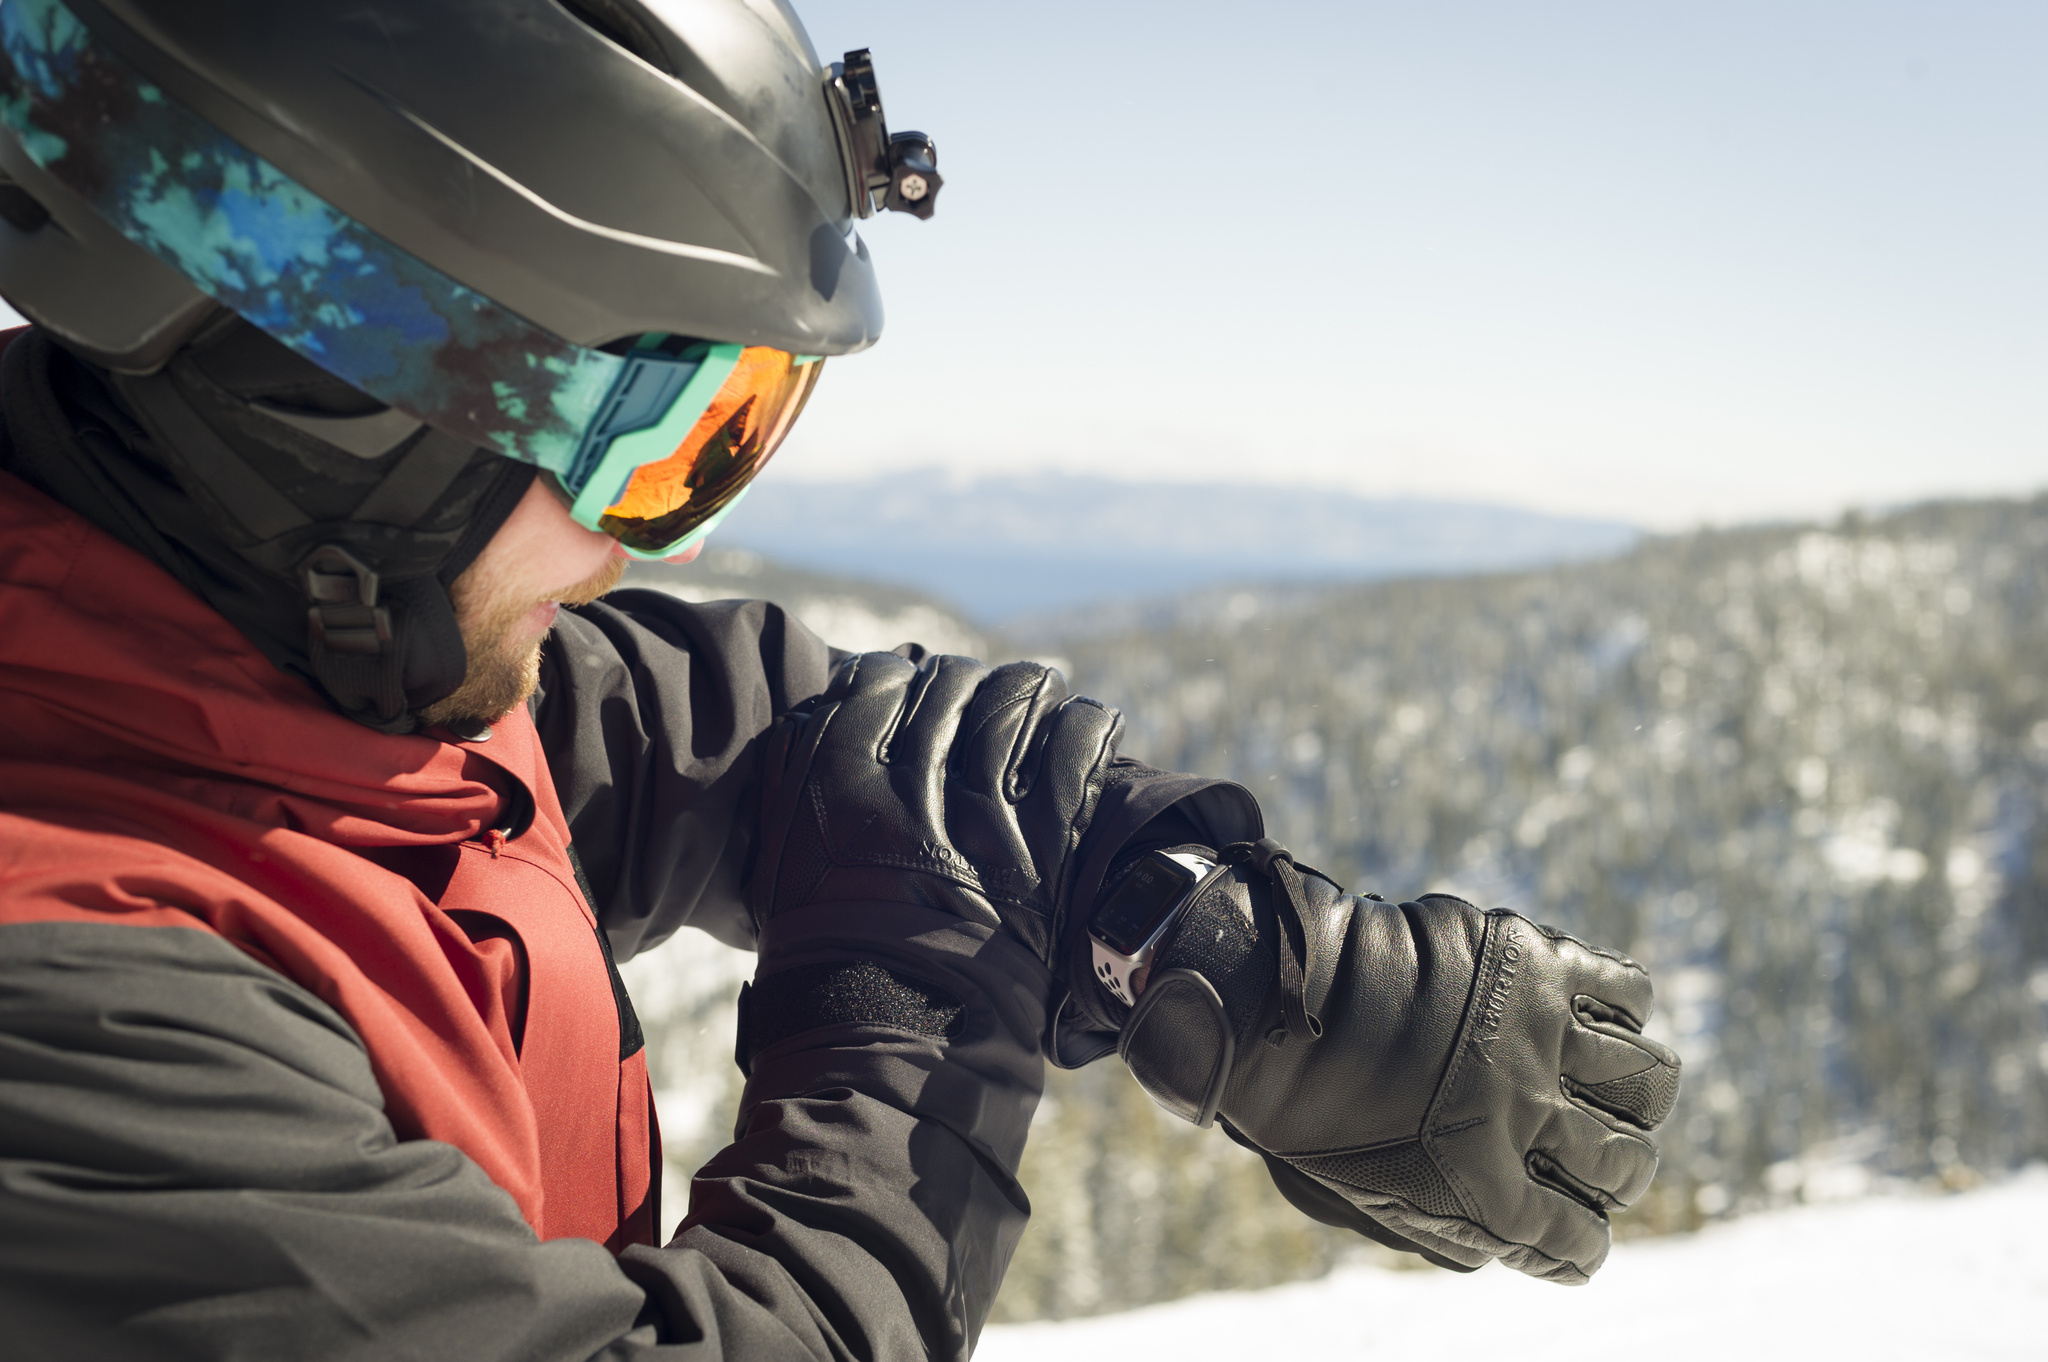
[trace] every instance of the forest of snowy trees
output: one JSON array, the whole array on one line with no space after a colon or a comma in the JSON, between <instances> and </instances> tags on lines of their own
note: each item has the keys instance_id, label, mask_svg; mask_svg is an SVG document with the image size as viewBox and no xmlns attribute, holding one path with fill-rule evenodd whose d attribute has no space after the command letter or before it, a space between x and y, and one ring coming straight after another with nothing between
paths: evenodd
<instances>
[{"instance_id":1,"label":"forest of snowy trees","mask_svg":"<svg viewBox=\"0 0 2048 1362\"><path fill-rule=\"evenodd\" d=\"M1072 628L990 643L991 652L1059 657L1078 688L1126 709L1129 752L1164 766L1235 776L1261 797L1272 833L1344 883L1402 898L1435 888L1514 908L1637 955L1660 982L1659 1034L1681 1049L1688 1071L1657 1186L1619 1231L1664 1232L1770 1204L1844 1197L1881 1178L1935 1179L1959 1188L2048 1151L2048 501L1938 504L1822 528L1757 528L1654 540L1616 560L1501 576L1204 593L1110 631ZM1156 1113L1113 1061L1053 1078L1024 1170L1036 1211L997 1310L1000 1319L1075 1314L1315 1273L1356 1245L1287 1209L1235 1147ZM733 965L698 965L700 985L653 978L658 956L635 971L669 999L649 1010L675 1019L656 1061L680 1108L708 1113L731 1096L712 1075ZM729 1105L674 1152L685 1162L720 1140Z\"/></svg>"}]
</instances>

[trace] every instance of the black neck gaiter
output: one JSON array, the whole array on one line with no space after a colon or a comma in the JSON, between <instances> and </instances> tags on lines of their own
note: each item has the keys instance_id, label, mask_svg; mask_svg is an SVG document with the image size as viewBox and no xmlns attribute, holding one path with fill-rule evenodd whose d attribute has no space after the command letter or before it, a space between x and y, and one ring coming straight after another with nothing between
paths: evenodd
<instances>
[{"instance_id":1,"label":"black neck gaiter","mask_svg":"<svg viewBox=\"0 0 2048 1362\"><path fill-rule=\"evenodd\" d=\"M356 416L377 405L237 318L204 330L152 384L146 412L129 384L68 353L36 329L16 339L0 362L0 468L19 476L165 569L230 622L277 667L312 684L346 715L386 733L411 731L414 712L445 696L462 681L466 659L447 589L512 512L535 470L487 451L461 448L426 427L377 457L357 457L265 414L255 401L312 414ZM304 564L326 546L337 546L378 575L377 596L390 639L368 658L328 656L314 639ZM277 523L250 525L251 501L279 508ZM165 430L184 432L173 447Z\"/></svg>"}]
</instances>

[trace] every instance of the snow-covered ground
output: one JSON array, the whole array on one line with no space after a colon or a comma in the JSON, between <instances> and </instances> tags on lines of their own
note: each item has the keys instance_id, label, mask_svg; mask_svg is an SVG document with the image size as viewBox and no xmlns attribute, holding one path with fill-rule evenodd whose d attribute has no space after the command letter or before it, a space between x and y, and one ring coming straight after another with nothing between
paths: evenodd
<instances>
[{"instance_id":1,"label":"snow-covered ground","mask_svg":"<svg viewBox=\"0 0 2048 1362\"><path fill-rule=\"evenodd\" d=\"M1760 1214L1683 1237L1623 1243L1590 1286L1567 1289L1531 1280L1495 1265L1466 1276L1437 1271L1341 1270L1322 1280L1259 1292L1208 1295L1119 1315L1057 1323L991 1327L981 1340L975 1362L1122 1362L1150 1358L1248 1358L1283 1362L1452 1356L1538 1362L1624 1356L1654 1362L1762 1362L1846 1358L1859 1362L2048 1359L2048 1170L2037 1169L2001 1184L1954 1196L1892 1196Z\"/></svg>"}]
</instances>

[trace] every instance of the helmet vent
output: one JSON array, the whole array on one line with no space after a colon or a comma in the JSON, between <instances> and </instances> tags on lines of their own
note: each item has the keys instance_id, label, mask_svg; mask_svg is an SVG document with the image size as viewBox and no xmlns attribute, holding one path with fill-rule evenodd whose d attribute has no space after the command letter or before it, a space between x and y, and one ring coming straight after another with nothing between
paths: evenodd
<instances>
[{"instance_id":1,"label":"helmet vent","mask_svg":"<svg viewBox=\"0 0 2048 1362\"><path fill-rule=\"evenodd\" d=\"M623 0L556 0L569 14L610 42L671 77L678 75L675 66L656 37L654 29L637 7Z\"/></svg>"}]
</instances>

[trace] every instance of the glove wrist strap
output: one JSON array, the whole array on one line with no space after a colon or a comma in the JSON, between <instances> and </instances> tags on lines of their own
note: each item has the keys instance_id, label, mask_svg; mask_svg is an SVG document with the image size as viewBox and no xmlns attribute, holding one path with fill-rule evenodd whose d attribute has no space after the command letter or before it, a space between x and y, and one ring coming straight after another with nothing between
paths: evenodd
<instances>
[{"instance_id":1,"label":"glove wrist strap","mask_svg":"<svg viewBox=\"0 0 2048 1362\"><path fill-rule=\"evenodd\" d=\"M1179 930L1160 950L1144 991L1121 1030L1117 1049L1138 1082L1163 1108L1202 1127L1213 1122L1233 1070L1268 1008L1279 968L1274 938L1277 927L1266 882L1252 866L1240 864L1213 878L1181 920Z\"/></svg>"},{"instance_id":2,"label":"glove wrist strap","mask_svg":"<svg viewBox=\"0 0 2048 1362\"><path fill-rule=\"evenodd\" d=\"M1137 1082L1166 1110L1204 1129L1213 1124L1234 1066L1236 1042L1221 995L1208 979L1190 969L1167 969L1153 975L1119 1037L1119 1051Z\"/></svg>"}]
</instances>

